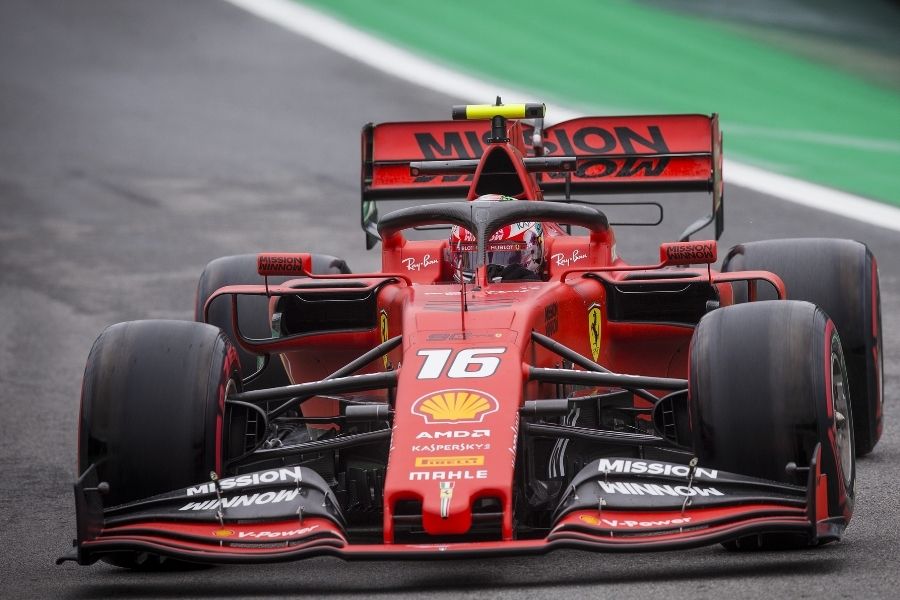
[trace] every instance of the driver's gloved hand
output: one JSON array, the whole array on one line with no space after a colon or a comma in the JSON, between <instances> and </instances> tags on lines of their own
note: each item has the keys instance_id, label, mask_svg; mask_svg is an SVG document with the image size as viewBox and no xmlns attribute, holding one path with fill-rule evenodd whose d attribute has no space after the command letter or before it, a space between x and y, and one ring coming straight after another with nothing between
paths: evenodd
<instances>
[{"instance_id":1,"label":"driver's gloved hand","mask_svg":"<svg viewBox=\"0 0 900 600\"><path fill-rule=\"evenodd\" d=\"M488 264L487 269L487 280L493 282L497 278L501 278L504 268L502 265L494 264Z\"/></svg>"},{"instance_id":2,"label":"driver's gloved hand","mask_svg":"<svg viewBox=\"0 0 900 600\"><path fill-rule=\"evenodd\" d=\"M503 268L500 276L502 281L512 281L519 280L536 281L540 278L534 273L520 264L514 263Z\"/></svg>"}]
</instances>

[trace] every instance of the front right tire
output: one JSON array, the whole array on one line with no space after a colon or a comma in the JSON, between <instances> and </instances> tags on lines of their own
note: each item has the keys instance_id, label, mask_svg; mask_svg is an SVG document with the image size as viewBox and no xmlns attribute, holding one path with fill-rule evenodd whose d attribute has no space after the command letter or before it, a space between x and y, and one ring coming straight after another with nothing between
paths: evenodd
<instances>
[{"instance_id":1,"label":"front right tire","mask_svg":"<svg viewBox=\"0 0 900 600\"><path fill-rule=\"evenodd\" d=\"M233 447L232 442L243 443L243 435L233 440L227 433L233 428L242 429L246 410L226 410L225 397L232 391L240 391L241 376L239 359L234 347L218 328L204 324L181 321L148 320L122 323L107 328L94 343L87 361L83 383L79 423L78 472L82 473L92 465L96 465L98 481L108 483L109 491L101 497L106 508L209 481L212 470L221 476L225 460L244 451L243 446ZM182 568L185 564L142 553L125 552L105 557L105 561L118 566L136 569Z\"/></svg>"}]
</instances>

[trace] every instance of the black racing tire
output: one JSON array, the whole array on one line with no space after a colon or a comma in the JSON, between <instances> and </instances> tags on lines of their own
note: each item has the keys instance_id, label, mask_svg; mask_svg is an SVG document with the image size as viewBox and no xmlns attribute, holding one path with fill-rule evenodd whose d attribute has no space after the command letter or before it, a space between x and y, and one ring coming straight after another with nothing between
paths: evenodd
<instances>
[{"instance_id":1,"label":"black racing tire","mask_svg":"<svg viewBox=\"0 0 900 600\"><path fill-rule=\"evenodd\" d=\"M835 325L819 307L803 301L760 301L716 309L702 318L694 333L690 351L689 398L694 449L700 465L764 479L806 486L807 473L785 470L790 461L803 468L810 464L817 443L822 445L820 468L827 477L828 517L845 526L850 521L854 500L855 463L852 418L847 391L847 376L841 344ZM725 545L732 548L783 548L809 545L809 537L805 536L754 537Z\"/></svg>"},{"instance_id":2,"label":"black racing tire","mask_svg":"<svg viewBox=\"0 0 900 600\"><path fill-rule=\"evenodd\" d=\"M842 341L848 374L857 455L862 456L872 451L881 436L883 425L883 359L880 290L876 258L866 245L852 240L811 238L771 240L748 243L732 247L723 263L722 271L757 270L770 271L780 276L786 285L787 297L794 300L804 300L819 305L835 323ZM776 297L770 285L759 285L759 300ZM735 303L746 300L746 285L736 284L735 289Z\"/></svg>"},{"instance_id":3,"label":"black racing tire","mask_svg":"<svg viewBox=\"0 0 900 600\"><path fill-rule=\"evenodd\" d=\"M83 381L78 442L78 469L81 474L92 464L96 465L99 481L109 483L109 491L102 497L105 508L208 481L212 470L222 474L225 459L244 451L243 447L231 449L226 432L235 417L225 410L225 397L233 389L239 391L241 379L240 364L234 347L218 328L205 324L182 321L148 320L122 323L107 328L94 343L88 358ZM105 557L106 562L119 566L138 569L183 568L184 564L141 553L122 553Z\"/></svg>"},{"instance_id":4,"label":"black racing tire","mask_svg":"<svg viewBox=\"0 0 900 600\"><path fill-rule=\"evenodd\" d=\"M195 304L195 321L204 322L203 309L209 297L219 288L232 285L260 285L264 280L257 272L257 254L245 254L218 258L208 263L199 279ZM262 364L260 357L241 348L232 326L231 301L229 297L219 297L210 305L207 322L222 329L237 349L243 372L245 376L255 373ZM271 327L268 317L268 303L265 297L242 296L238 298L239 327L244 336L257 339L271 337ZM246 389L262 389L287 385L291 383L279 358L274 356L260 376L247 384ZM312 254L312 273L317 274L334 274L351 273L346 261L332 256ZM269 285L284 283L290 277L269 277Z\"/></svg>"}]
</instances>

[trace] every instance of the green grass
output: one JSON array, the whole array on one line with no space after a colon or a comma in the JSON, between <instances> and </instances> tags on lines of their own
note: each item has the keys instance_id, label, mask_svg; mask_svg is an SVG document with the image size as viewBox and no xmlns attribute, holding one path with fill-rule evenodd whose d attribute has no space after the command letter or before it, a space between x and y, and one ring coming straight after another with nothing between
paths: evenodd
<instances>
[{"instance_id":1,"label":"green grass","mask_svg":"<svg viewBox=\"0 0 900 600\"><path fill-rule=\"evenodd\" d=\"M572 1L552 6L531 0L483 2L460 0L450 2L334 0L305 0L351 24L426 56L486 79L533 92L537 101L556 102L584 109L618 113L691 112L720 113L726 138L726 155L790 175L900 205L900 94L839 70L783 51L716 22L639 6L625 0Z\"/></svg>"}]
</instances>

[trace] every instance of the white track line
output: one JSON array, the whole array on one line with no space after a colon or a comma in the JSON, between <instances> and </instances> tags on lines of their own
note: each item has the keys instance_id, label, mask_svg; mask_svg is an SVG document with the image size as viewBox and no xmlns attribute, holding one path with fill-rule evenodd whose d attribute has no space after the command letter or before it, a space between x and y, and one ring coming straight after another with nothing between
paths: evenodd
<instances>
[{"instance_id":1,"label":"white track line","mask_svg":"<svg viewBox=\"0 0 900 600\"><path fill-rule=\"evenodd\" d=\"M490 83L435 63L352 27L334 18L290 0L224 0L259 17L312 40L378 70L428 89L467 101L482 103L499 95L512 101L532 100L536 94ZM787 201L895 231L900 231L900 208L816 184L761 169L747 164L726 160L724 170L727 183L758 192ZM565 120L584 114L573 110L552 107L553 121Z\"/></svg>"}]
</instances>

